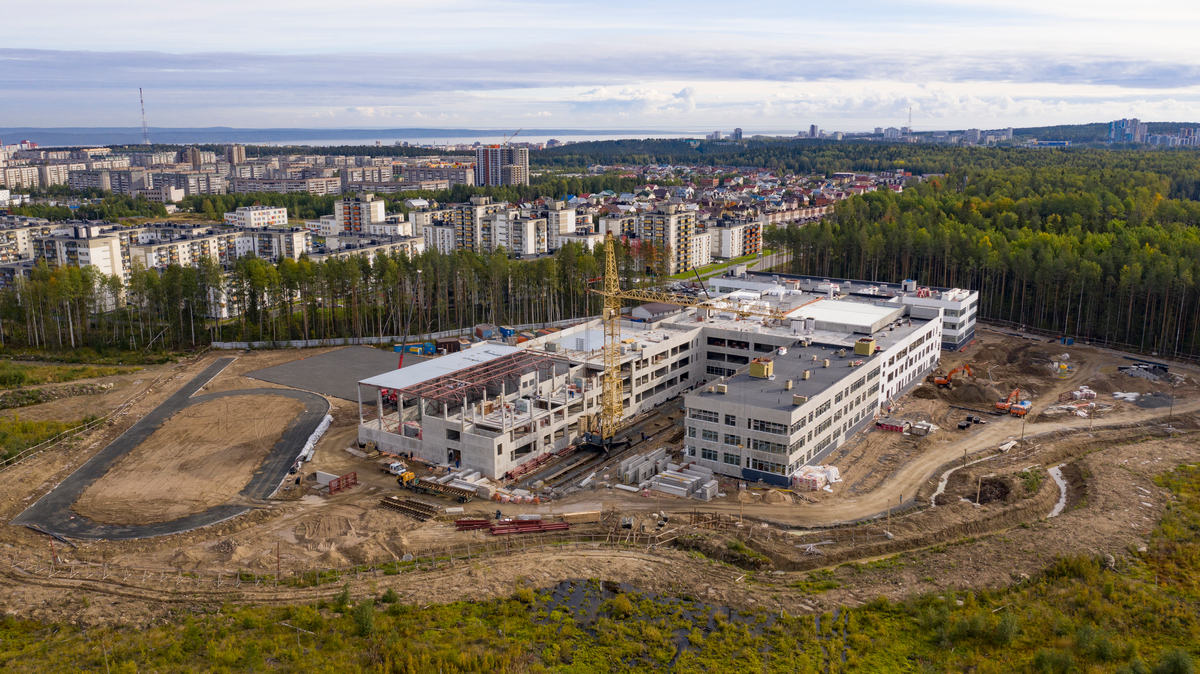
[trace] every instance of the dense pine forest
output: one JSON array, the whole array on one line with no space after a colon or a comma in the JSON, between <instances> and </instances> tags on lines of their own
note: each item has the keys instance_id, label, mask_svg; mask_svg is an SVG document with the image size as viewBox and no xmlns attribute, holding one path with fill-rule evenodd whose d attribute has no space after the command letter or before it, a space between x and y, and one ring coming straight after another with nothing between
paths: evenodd
<instances>
[{"instance_id":1,"label":"dense pine forest","mask_svg":"<svg viewBox=\"0 0 1200 674\"><path fill-rule=\"evenodd\" d=\"M789 272L873 280L915 279L924 284L980 289L982 319L1008 322L1168 357L1200 357L1200 201L1200 152L1186 151L968 149L895 145L778 143L759 144L691 160L717 163L820 167L820 171L907 168L915 174L938 174L910 183L902 194L880 191L842 201L824 222L767 231L766 246L792 252ZM513 261L504 255L466 252L360 260L268 262L242 258L229 271L226 297L215 291L221 282L217 267L135 270L127 287L85 269L38 269L30 281L0 295L0 337L7 348L174 350L218 339L257 340L314 339L424 333L469 327L479 322L531 323L594 315L599 309L586 287L601 273L603 249L591 252L572 246L537 261ZM634 187L635 178L545 178L529 187L482 190L464 187L430 196L450 201L485 192L504 200ZM213 216L251 200L287 206L295 219L331 212L333 198L289 195L228 195L190 199L185 206ZM623 142L574 145L535 155L535 162L599 157ZM618 244L624 275L647 266L625 244ZM222 300L235 317L216 321ZM115 296L127 302L113 310Z\"/></svg>"},{"instance_id":2,"label":"dense pine forest","mask_svg":"<svg viewBox=\"0 0 1200 674\"><path fill-rule=\"evenodd\" d=\"M1170 178L1150 172L1123 170L1086 170L1062 168L961 169L906 189L902 195L883 190L839 203L832 218L810 226L769 231L767 244L793 252L789 272L886 281L914 278L926 284L981 290L980 318L1011 322L1169 356L1200 354L1200 229L1200 202L1163 198L1170 189Z\"/></svg>"}]
</instances>

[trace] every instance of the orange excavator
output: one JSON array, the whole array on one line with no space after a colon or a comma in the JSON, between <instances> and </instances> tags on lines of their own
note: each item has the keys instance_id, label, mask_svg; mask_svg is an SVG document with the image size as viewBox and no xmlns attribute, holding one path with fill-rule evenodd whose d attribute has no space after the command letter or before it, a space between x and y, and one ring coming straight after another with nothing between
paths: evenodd
<instances>
[{"instance_id":1,"label":"orange excavator","mask_svg":"<svg viewBox=\"0 0 1200 674\"><path fill-rule=\"evenodd\" d=\"M1020 392L1019 388L1013 390L1005 399L996 403L994 407L998 410L1006 412L1010 411L1013 404L1019 401Z\"/></svg>"},{"instance_id":2,"label":"orange excavator","mask_svg":"<svg viewBox=\"0 0 1200 674\"><path fill-rule=\"evenodd\" d=\"M1017 417L1022 417L1027 414L1031 406L1031 401L1020 401L1020 389L1016 388L1004 400L1000 401L995 404L996 409L1010 414Z\"/></svg>"},{"instance_id":3,"label":"orange excavator","mask_svg":"<svg viewBox=\"0 0 1200 674\"><path fill-rule=\"evenodd\" d=\"M954 375L960 372L965 371L968 376L973 376L971 368L969 364L966 363L952 370L946 376L935 376L934 383L941 387L949 387L953 379Z\"/></svg>"}]
</instances>

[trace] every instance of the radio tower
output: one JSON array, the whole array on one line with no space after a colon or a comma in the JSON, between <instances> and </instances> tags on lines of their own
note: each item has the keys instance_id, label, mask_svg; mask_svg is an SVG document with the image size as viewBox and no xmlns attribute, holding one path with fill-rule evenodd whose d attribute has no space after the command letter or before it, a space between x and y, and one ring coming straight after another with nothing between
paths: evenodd
<instances>
[{"instance_id":1,"label":"radio tower","mask_svg":"<svg viewBox=\"0 0 1200 674\"><path fill-rule=\"evenodd\" d=\"M911 105L909 109L908 120L908 134L911 135L913 134L912 121L912 109ZM144 109L143 111L143 118L144 116Z\"/></svg>"},{"instance_id":2,"label":"radio tower","mask_svg":"<svg viewBox=\"0 0 1200 674\"><path fill-rule=\"evenodd\" d=\"M142 124L142 145L150 145L150 142L148 128L146 120L144 104L144 98L142 92L142 88L139 88L139 99L141 104Z\"/></svg>"}]
</instances>

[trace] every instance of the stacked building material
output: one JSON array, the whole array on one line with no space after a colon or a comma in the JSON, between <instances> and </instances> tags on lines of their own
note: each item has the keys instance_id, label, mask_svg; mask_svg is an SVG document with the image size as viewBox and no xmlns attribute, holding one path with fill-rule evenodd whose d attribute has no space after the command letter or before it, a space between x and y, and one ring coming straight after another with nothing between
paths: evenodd
<instances>
[{"instance_id":1,"label":"stacked building material","mask_svg":"<svg viewBox=\"0 0 1200 674\"><path fill-rule=\"evenodd\" d=\"M566 522L551 523L538 520L502 520L489 527L490 533L495 536L569 530L571 525Z\"/></svg>"},{"instance_id":2,"label":"stacked building material","mask_svg":"<svg viewBox=\"0 0 1200 674\"><path fill-rule=\"evenodd\" d=\"M459 519L455 521L456 530L461 531L488 529L491 525L491 521L486 519L476 519L469 518L465 519Z\"/></svg>"},{"instance_id":3,"label":"stacked building material","mask_svg":"<svg viewBox=\"0 0 1200 674\"><path fill-rule=\"evenodd\" d=\"M633 485L645 483L649 478L665 469L669 463L666 457L666 451L663 447L646 454L638 455L623 460L619 466L618 473L625 484Z\"/></svg>"}]
</instances>

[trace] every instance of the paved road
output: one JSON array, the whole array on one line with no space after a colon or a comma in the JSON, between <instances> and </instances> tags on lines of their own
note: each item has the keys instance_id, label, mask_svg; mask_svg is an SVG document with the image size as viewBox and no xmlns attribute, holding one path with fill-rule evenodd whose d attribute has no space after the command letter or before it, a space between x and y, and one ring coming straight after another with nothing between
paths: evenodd
<instances>
[{"instance_id":1,"label":"paved road","mask_svg":"<svg viewBox=\"0 0 1200 674\"><path fill-rule=\"evenodd\" d=\"M220 358L130 428L10 523L14 525L36 525L46 530L68 537L92 540L127 540L180 533L221 522L249 511L251 507L233 502L268 499L285 477L304 444L328 411L329 403L321 396L304 391L272 388L233 390L191 397L232 362L234 358ZM279 395L299 400L305 404L305 410L289 424L258 470L235 499L230 502L173 521L142 525L117 525L94 522L73 512L71 508L82 493L111 469L125 455L147 439L165 422L186 407L229 396L258 394Z\"/></svg>"}]
</instances>

